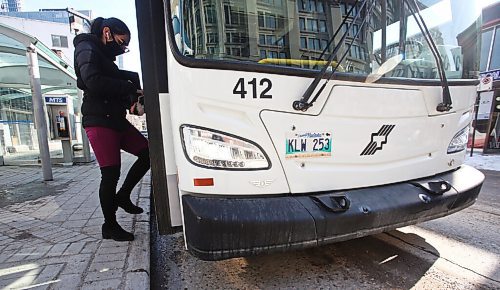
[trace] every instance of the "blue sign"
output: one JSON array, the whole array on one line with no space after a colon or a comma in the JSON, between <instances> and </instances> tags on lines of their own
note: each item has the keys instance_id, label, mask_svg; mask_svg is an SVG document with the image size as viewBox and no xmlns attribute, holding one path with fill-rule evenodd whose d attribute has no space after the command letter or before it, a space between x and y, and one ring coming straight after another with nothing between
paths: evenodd
<instances>
[{"instance_id":1,"label":"blue sign","mask_svg":"<svg viewBox=\"0 0 500 290\"><path fill-rule=\"evenodd\" d=\"M45 96L45 100L46 104L66 104L67 102L67 97Z\"/></svg>"},{"instance_id":2,"label":"blue sign","mask_svg":"<svg viewBox=\"0 0 500 290\"><path fill-rule=\"evenodd\" d=\"M494 81L500 80L500 69L496 69L496 70L489 71L480 73L480 78L484 78L485 77L490 76L492 77Z\"/></svg>"}]
</instances>

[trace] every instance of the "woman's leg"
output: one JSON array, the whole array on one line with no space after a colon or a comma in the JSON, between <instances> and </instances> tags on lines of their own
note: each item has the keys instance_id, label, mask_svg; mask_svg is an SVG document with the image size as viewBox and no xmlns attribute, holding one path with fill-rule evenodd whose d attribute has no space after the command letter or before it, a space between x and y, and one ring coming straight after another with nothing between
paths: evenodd
<instances>
[{"instance_id":1,"label":"woman's leg","mask_svg":"<svg viewBox=\"0 0 500 290\"><path fill-rule=\"evenodd\" d=\"M116 218L117 205L115 200L115 196L117 185L120 175L120 165L112 166L100 167L101 175L101 179L99 191L99 197L100 203L104 218L106 224L113 224L117 223Z\"/></svg>"},{"instance_id":2,"label":"woman's leg","mask_svg":"<svg viewBox=\"0 0 500 290\"><path fill-rule=\"evenodd\" d=\"M121 148L126 151L137 156L138 158L132 166L127 174L126 178L117 194L117 204L127 212L133 214L139 214L143 212L143 209L133 204L130 199L130 195L133 189L143 177L150 168L148 141L135 127L131 126L129 128L123 136Z\"/></svg>"},{"instance_id":3,"label":"woman's leg","mask_svg":"<svg viewBox=\"0 0 500 290\"><path fill-rule=\"evenodd\" d=\"M122 229L117 222L116 217L117 204L115 195L117 185L120 175L120 142L121 136L120 132L115 131L111 129L103 127L90 127L85 129L88 137L101 170L101 179L99 191L99 196L101 207L105 221L102 228L102 232L103 238L108 238L120 241L129 241L134 239L134 235Z\"/></svg>"}]
</instances>

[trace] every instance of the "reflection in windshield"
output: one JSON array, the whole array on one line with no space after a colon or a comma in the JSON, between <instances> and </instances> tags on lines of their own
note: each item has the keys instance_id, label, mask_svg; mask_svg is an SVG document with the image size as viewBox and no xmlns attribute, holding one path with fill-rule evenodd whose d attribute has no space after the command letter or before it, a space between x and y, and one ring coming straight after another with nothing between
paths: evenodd
<instances>
[{"instance_id":1,"label":"reflection in windshield","mask_svg":"<svg viewBox=\"0 0 500 290\"><path fill-rule=\"evenodd\" d=\"M427 43L404 2L400 0L377 1L366 25L361 25L368 10L361 8L364 1L347 0L341 1L325 0L175 0L170 5L176 28L176 43L183 54L199 59L207 59L252 62L263 65L284 66L308 69L321 69L329 55L340 44L340 49L335 58L333 65L341 61L338 71L368 75L383 72L383 76L432 79L439 78L435 60ZM462 68L462 49L457 43L458 34L473 24L478 15L468 15L466 22L462 16L468 5L472 12L476 6L476 1L439 0L424 0L417 2L443 61L444 69L448 78L462 78L465 74ZM457 31L454 21L460 22L461 31ZM343 33L348 33L344 42L340 43ZM387 24L382 23L383 15L387 16ZM390 65L382 65L390 59ZM338 29L339 33L332 39ZM353 13L348 15L352 7ZM375 0L366 0L370 3Z\"/></svg>"}]
</instances>

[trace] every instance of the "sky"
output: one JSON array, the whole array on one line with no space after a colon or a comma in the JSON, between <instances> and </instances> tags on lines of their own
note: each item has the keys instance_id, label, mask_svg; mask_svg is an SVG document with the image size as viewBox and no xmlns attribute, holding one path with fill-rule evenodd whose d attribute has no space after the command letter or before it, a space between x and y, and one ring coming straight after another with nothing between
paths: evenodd
<instances>
[{"instance_id":1,"label":"sky","mask_svg":"<svg viewBox=\"0 0 500 290\"><path fill-rule=\"evenodd\" d=\"M92 10L92 18L102 17L106 18L111 17L115 17L120 19L126 23L131 32L131 39L129 47L130 51L124 55L124 69L140 72L141 71L140 62L140 54L137 35L137 28L135 4L135 0L59 0L23 0L22 5L22 11L37 11L40 9L51 9L72 8L76 10Z\"/></svg>"}]
</instances>

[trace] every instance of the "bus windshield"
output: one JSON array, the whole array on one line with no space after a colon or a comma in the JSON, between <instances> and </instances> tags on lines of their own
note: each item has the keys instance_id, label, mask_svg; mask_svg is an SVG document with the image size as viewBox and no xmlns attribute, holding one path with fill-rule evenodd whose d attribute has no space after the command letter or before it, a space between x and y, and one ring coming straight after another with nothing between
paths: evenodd
<instances>
[{"instance_id":1,"label":"bus windshield","mask_svg":"<svg viewBox=\"0 0 500 290\"><path fill-rule=\"evenodd\" d=\"M187 57L202 60L216 60L240 63L250 62L265 66L289 67L293 69L320 70L327 64L337 71L354 74L421 79L439 79L439 70L430 45L416 20L420 16L424 21L442 60L445 76L450 79L477 78L477 63L464 69L463 43L470 40L471 31L477 31L480 25L481 0L462 1L457 0L271 0L172 0L170 6L175 40L180 53ZM326 60L335 52L331 63Z\"/></svg>"}]
</instances>

